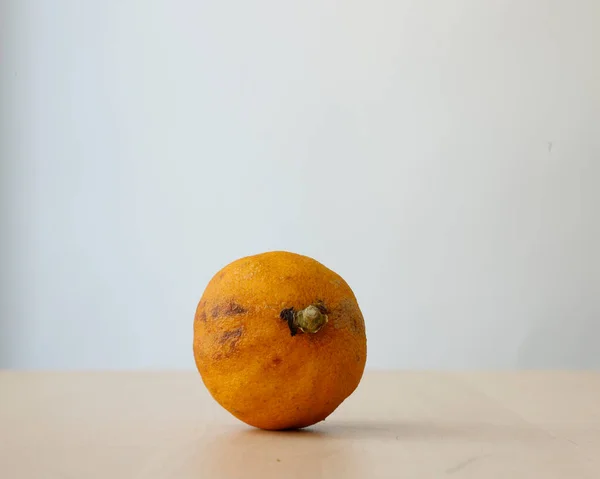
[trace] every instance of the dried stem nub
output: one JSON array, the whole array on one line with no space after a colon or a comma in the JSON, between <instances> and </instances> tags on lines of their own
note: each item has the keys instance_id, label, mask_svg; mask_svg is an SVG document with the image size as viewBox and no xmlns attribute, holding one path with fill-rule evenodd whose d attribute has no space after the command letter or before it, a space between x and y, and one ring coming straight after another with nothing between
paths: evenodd
<instances>
[{"instance_id":1,"label":"dried stem nub","mask_svg":"<svg viewBox=\"0 0 600 479\"><path fill-rule=\"evenodd\" d=\"M293 307L282 310L280 314L280 318L287 321L292 336L295 336L299 330L305 333L316 333L327 323L328 319L326 312L326 308L321 304L311 305L299 311L294 311Z\"/></svg>"}]
</instances>

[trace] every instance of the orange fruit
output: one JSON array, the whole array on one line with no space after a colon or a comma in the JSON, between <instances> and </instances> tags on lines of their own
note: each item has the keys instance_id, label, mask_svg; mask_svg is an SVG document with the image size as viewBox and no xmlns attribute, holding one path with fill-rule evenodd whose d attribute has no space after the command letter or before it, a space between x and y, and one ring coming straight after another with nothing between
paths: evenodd
<instances>
[{"instance_id":1,"label":"orange fruit","mask_svg":"<svg viewBox=\"0 0 600 479\"><path fill-rule=\"evenodd\" d=\"M193 347L196 364L205 385L216 401L237 418L252 426L272 430L306 427L325 419L353 392L360 382L366 362L366 340L364 320L352 290L340 276L312 258L288 252L274 251L238 259L222 269L211 279L200 300L195 314Z\"/></svg>"}]
</instances>

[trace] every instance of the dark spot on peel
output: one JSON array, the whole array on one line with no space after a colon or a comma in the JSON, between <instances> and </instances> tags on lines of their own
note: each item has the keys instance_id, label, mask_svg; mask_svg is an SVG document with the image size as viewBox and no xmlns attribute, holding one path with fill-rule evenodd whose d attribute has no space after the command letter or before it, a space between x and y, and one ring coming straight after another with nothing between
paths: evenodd
<instances>
[{"instance_id":1,"label":"dark spot on peel","mask_svg":"<svg viewBox=\"0 0 600 479\"><path fill-rule=\"evenodd\" d=\"M247 309L236 303L232 301L223 305L224 304L218 304L213 307L211 311L212 318L216 318L221 315L226 316L232 316L246 313Z\"/></svg>"},{"instance_id":2,"label":"dark spot on peel","mask_svg":"<svg viewBox=\"0 0 600 479\"><path fill-rule=\"evenodd\" d=\"M223 344L230 341L231 342L237 342L241 336L243 327L239 327L234 329L224 332L219 339L219 343Z\"/></svg>"},{"instance_id":3,"label":"dark spot on peel","mask_svg":"<svg viewBox=\"0 0 600 479\"><path fill-rule=\"evenodd\" d=\"M281 357L275 357L272 359L272 363L275 365L278 365L282 363L282 361L283 361Z\"/></svg>"},{"instance_id":4,"label":"dark spot on peel","mask_svg":"<svg viewBox=\"0 0 600 479\"><path fill-rule=\"evenodd\" d=\"M317 307L322 314L329 314L329 311L325 305L323 301L324 300L319 299L315 302L314 306Z\"/></svg>"},{"instance_id":5,"label":"dark spot on peel","mask_svg":"<svg viewBox=\"0 0 600 479\"><path fill-rule=\"evenodd\" d=\"M242 336L243 332L243 326L239 327L228 331L226 331L219 337L218 342L221 345L220 350L213 355L213 359L218 360L231 356L234 352Z\"/></svg>"},{"instance_id":6,"label":"dark spot on peel","mask_svg":"<svg viewBox=\"0 0 600 479\"><path fill-rule=\"evenodd\" d=\"M223 314L228 316L246 313L248 311L240 305L234 302L230 302L225 309L224 308Z\"/></svg>"},{"instance_id":7,"label":"dark spot on peel","mask_svg":"<svg viewBox=\"0 0 600 479\"><path fill-rule=\"evenodd\" d=\"M195 321L200 321L205 322L206 320L205 304L205 300L201 300L196 308Z\"/></svg>"},{"instance_id":8,"label":"dark spot on peel","mask_svg":"<svg viewBox=\"0 0 600 479\"><path fill-rule=\"evenodd\" d=\"M298 330L297 329L296 325L294 323L294 319L295 315L293 306L292 308L283 309L280 313L280 318L285 321L287 321L291 336L295 336L296 335Z\"/></svg>"}]
</instances>

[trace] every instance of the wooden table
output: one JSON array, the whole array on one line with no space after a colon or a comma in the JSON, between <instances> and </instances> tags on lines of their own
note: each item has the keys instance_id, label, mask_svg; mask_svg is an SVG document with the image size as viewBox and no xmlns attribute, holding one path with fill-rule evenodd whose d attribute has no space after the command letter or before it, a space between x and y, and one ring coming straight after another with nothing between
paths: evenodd
<instances>
[{"instance_id":1,"label":"wooden table","mask_svg":"<svg viewBox=\"0 0 600 479\"><path fill-rule=\"evenodd\" d=\"M439 477L488 478L567 479L600 478L600 372L451 373L415 372L367 372L358 390L328 420L301 432L267 432L248 427L231 417L210 398L196 372L134 372L49 373L0 371L0 477L8 479L95 478L252 478L325 477L348 478L435 478Z\"/></svg>"}]
</instances>

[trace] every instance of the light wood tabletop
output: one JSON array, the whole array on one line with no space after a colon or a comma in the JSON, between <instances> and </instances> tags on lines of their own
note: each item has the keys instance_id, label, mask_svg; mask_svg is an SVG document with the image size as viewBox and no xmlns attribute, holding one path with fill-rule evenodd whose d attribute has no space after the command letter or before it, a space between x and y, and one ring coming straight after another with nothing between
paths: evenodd
<instances>
[{"instance_id":1,"label":"light wood tabletop","mask_svg":"<svg viewBox=\"0 0 600 479\"><path fill-rule=\"evenodd\" d=\"M589 478L600 479L600 372L437 373L431 372L367 372L357 391L324 422L302 431L270 432L253 429L234 419L211 399L196 372L115 372L65 373L0 371L0 477L9 479L94 478L255 478L320 477L359 478L401 477L420 478L454 477L469 478Z\"/></svg>"}]
</instances>

